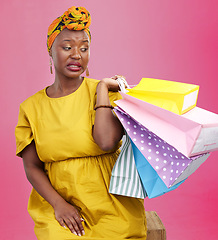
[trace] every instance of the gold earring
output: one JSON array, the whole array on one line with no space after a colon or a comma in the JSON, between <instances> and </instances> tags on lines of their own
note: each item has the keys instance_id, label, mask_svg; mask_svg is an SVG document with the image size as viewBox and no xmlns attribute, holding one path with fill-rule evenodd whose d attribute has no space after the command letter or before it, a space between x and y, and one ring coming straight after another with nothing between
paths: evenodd
<instances>
[{"instance_id":1,"label":"gold earring","mask_svg":"<svg viewBox=\"0 0 218 240\"><path fill-rule=\"evenodd\" d=\"M50 59L50 73L53 74L52 63L51 56Z\"/></svg>"},{"instance_id":2,"label":"gold earring","mask_svg":"<svg viewBox=\"0 0 218 240\"><path fill-rule=\"evenodd\" d=\"M87 66L86 71L86 76L89 76L89 71Z\"/></svg>"}]
</instances>

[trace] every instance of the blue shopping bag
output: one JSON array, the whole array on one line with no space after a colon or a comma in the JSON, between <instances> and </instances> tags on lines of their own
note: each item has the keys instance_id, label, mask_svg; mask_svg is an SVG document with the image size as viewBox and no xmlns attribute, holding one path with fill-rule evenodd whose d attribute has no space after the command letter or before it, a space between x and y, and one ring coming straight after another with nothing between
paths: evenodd
<instances>
[{"instance_id":1,"label":"blue shopping bag","mask_svg":"<svg viewBox=\"0 0 218 240\"><path fill-rule=\"evenodd\" d=\"M163 181L158 175L156 171L154 169L149 163L143 155L136 146L131 139L131 143L135 161L136 167L140 177L142 185L146 192L149 198L154 198L163 195L163 194L168 192L174 190L186 180L182 181L173 186L168 188Z\"/></svg>"}]
</instances>

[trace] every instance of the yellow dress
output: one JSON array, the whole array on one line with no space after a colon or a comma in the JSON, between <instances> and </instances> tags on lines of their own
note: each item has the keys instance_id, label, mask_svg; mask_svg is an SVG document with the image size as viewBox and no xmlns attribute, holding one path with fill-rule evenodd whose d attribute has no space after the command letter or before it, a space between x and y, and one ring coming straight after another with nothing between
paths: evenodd
<instances>
[{"instance_id":1,"label":"yellow dress","mask_svg":"<svg viewBox=\"0 0 218 240\"><path fill-rule=\"evenodd\" d=\"M108 188L112 169L119 154L119 145L111 151L107 152L102 151L94 141L92 135L92 127L94 123L95 115L94 107L96 102L96 87L99 81L92 79L84 78L83 82L75 92L69 95L58 98L51 98L47 96L45 88L26 100L20 105L20 109L18 123L15 130L17 149L17 156L20 156L20 152L34 139L38 156L45 164L45 170L52 185L57 192L67 201L74 205L78 210L81 216L86 221L83 223L85 235L81 237L75 235L68 229L61 227L55 218L54 211L51 205L45 200L33 189L31 193L28 205L28 211L35 223L35 234L39 240L68 240L72 239L97 240L103 239L108 240L135 239L146 240L146 221L143 200L110 194ZM113 101L120 98L119 93L114 93L110 92L109 97L112 105L114 105Z\"/></svg>"}]
</instances>

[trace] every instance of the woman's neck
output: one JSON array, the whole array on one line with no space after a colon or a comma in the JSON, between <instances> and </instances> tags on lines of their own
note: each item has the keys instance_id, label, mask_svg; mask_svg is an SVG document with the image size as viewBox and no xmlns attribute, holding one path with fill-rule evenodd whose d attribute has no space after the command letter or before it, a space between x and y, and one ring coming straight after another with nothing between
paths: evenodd
<instances>
[{"instance_id":1,"label":"woman's neck","mask_svg":"<svg viewBox=\"0 0 218 240\"><path fill-rule=\"evenodd\" d=\"M84 78L81 75L80 77L73 79L63 79L61 80L56 77L55 80L55 81L47 90L47 94L51 97L62 97L70 94L74 92L79 88L82 83Z\"/></svg>"}]
</instances>

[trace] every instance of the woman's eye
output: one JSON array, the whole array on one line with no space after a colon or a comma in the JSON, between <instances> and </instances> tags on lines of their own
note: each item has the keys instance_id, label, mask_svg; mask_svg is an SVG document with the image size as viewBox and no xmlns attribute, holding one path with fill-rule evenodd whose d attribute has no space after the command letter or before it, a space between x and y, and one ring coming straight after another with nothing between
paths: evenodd
<instances>
[{"instance_id":1,"label":"woman's eye","mask_svg":"<svg viewBox=\"0 0 218 240\"><path fill-rule=\"evenodd\" d=\"M81 48L81 51L84 52L88 50L88 48Z\"/></svg>"},{"instance_id":2,"label":"woman's eye","mask_svg":"<svg viewBox=\"0 0 218 240\"><path fill-rule=\"evenodd\" d=\"M72 48L70 47L63 47L64 50L70 50Z\"/></svg>"}]
</instances>

